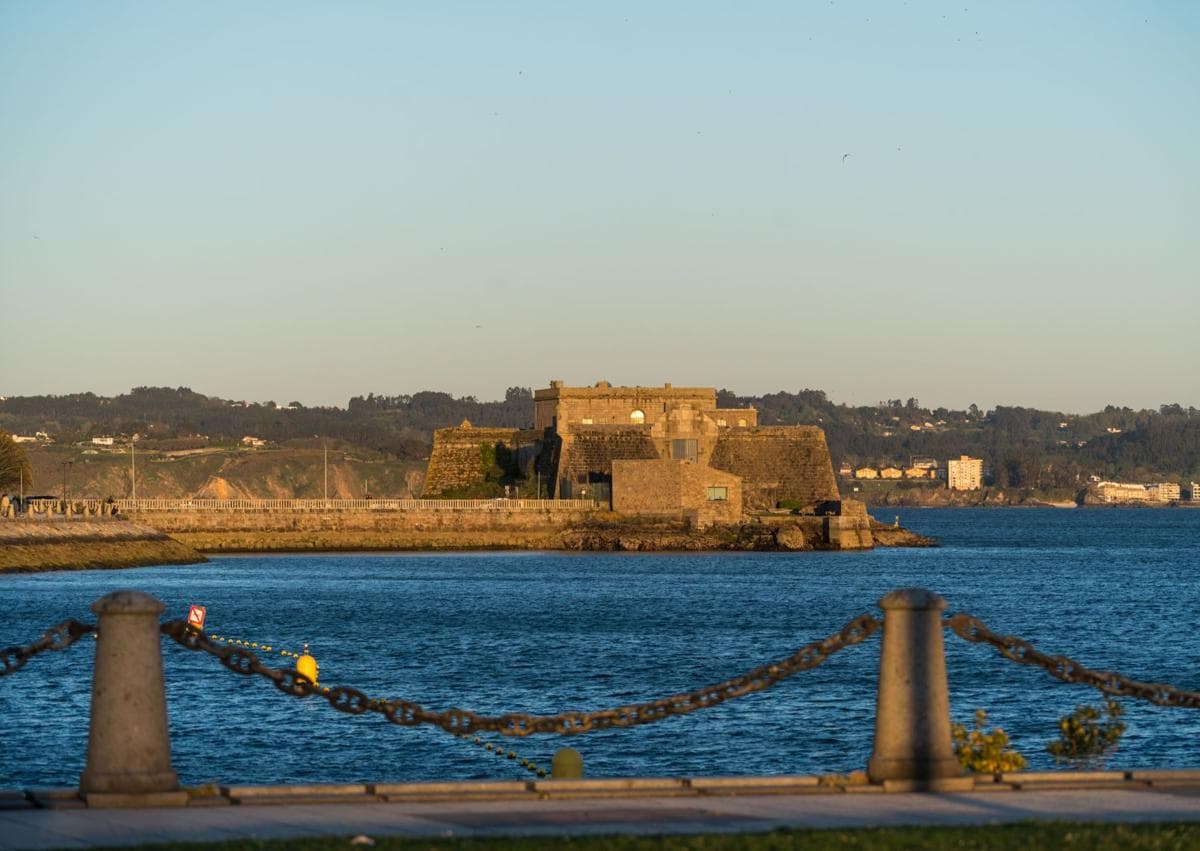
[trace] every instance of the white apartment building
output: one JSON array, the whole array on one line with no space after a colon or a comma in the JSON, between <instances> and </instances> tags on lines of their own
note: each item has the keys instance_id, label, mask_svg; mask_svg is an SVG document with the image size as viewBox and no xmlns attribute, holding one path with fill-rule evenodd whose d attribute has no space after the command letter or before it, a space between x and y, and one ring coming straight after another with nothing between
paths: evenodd
<instances>
[{"instance_id":1,"label":"white apartment building","mask_svg":"<svg viewBox=\"0 0 1200 851\"><path fill-rule=\"evenodd\" d=\"M982 459L971 458L963 454L958 460L949 460L946 465L948 488L952 490L975 490L982 487L982 471L983 463Z\"/></svg>"}]
</instances>

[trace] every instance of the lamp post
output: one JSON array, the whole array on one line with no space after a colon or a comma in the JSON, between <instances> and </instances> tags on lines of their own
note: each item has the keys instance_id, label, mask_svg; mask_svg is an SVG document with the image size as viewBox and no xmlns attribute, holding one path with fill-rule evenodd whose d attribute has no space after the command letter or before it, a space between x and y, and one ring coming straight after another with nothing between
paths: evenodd
<instances>
[{"instance_id":1,"label":"lamp post","mask_svg":"<svg viewBox=\"0 0 1200 851\"><path fill-rule=\"evenodd\" d=\"M67 502L68 496L68 469L73 465L73 461L62 461L63 471L63 503Z\"/></svg>"}]
</instances>

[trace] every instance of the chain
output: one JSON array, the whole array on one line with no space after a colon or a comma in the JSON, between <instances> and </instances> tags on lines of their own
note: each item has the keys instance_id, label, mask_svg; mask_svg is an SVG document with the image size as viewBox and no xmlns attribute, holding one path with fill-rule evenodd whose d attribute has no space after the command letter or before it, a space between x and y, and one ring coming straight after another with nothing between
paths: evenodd
<instances>
[{"instance_id":1,"label":"chain","mask_svg":"<svg viewBox=\"0 0 1200 851\"><path fill-rule=\"evenodd\" d=\"M648 702L589 712L570 711L552 715L513 713L490 717L455 707L437 713L411 701L372 698L351 687L319 688L297 671L275 669L262 664L251 651L215 644L202 634L189 629L183 620L163 623L162 632L190 650L204 651L218 658L225 667L244 675L256 674L266 677L281 691L294 696L323 695L335 710L357 715L375 711L394 724L411 727L428 724L457 735L492 732L521 738L536 733L579 734L617 727L630 727L689 713L762 690L800 672L817 667L836 651L864 642L882 626L881 621L866 613L848 622L842 629L826 638L809 643L788 658L759 667L737 677L696 690Z\"/></svg>"},{"instance_id":2,"label":"chain","mask_svg":"<svg viewBox=\"0 0 1200 851\"><path fill-rule=\"evenodd\" d=\"M226 668L243 675L257 674L270 680L281 692L300 697L326 692L296 670L272 668L260 662L253 652L236 647L217 644L201 633L193 629L182 619L162 623L160 630L163 635L171 638L184 647L191 650L202 650L216 657Z\"/></svg>"},{"instance_id":3,"label":"chain","mask_svg":"<svg viewBox=\"0 0 1200 851\"><path fill-rule=\"evenodd\" d=\"M468 736L464 734L455 734L456 738L475 744L496 755L516 762L519 766L540 778L547 777L547 771L533 761L520 757L512 750L484 741L479 735Z\"/></svg>"},{"instance_id":4,"label":"chain","mask_svg":"<svg viewBox=\"0 0 1200 851\"><path fill-rule=\"evenodd\" d=\"M11 675L24 666L29 659L38 654L47 651L60 651L69 647L86 635L94 633L95 626L72 620L68 620L49 628L38 640L24 646L11 646L0 650L0 677Z\"/></svg>"},{"instance_id":5,"label":"chain","mask_svg":"<svg viewBox=\"0 0 1200 851\"><path fill-rule=\"evenodd\" d=\"M970 642L990 644L998 650L1002 656L1017 663L1042 667L1052 676L1064 682L1088 685L1107 694L1132 697L1165 706L1200 708L1200 692L1182 690L1166 684L1140 682L1114 672L1095 671L1068 657L1059 655L1053 656L1040 652L1029 642L1014 636L1003 636L993 632L978 619L966 614L955 614L945 620L945 625L962 638Z\"/></svg>"}]
</instances>

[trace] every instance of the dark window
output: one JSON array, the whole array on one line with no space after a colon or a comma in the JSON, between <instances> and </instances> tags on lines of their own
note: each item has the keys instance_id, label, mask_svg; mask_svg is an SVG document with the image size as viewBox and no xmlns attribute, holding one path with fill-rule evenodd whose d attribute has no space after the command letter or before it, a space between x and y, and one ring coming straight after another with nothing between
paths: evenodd
<instances>
[{"instance_id":1,"label":"dark window","mask_svg":"<svg viewBox=\"0 0 1200 851\"><path fill-rule=\"evenodd\" d=\"M683 460L693 462L697 460L697 439L673 439L671 443L671 456L672 460Z\"/></svg>"}]
</instances>

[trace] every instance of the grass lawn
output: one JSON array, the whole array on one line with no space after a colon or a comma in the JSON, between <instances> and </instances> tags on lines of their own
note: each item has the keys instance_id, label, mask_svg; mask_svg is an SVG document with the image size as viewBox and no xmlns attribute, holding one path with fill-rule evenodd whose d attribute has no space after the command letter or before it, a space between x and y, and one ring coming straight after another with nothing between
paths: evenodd
<instances>
[{"instance_id":1,"label":"grass lawn","mask_svg":"<svg viewBox=\"0 0 1200 851\"><path fill-rule=\"evenodd\" d=\"M780 830L767 833L749 833L649 836L526 837L473 839L419 839L376 837L373 848L391 851L545 851L564 848L573 851L733 851L783 851L787 849L870 849L874 851L893 849L919 849L933 851L944 849L1090 849L1200 849L1200 823L1115 824L1038 822L981 827L921 827L811 830ZM350 844L350 837L305 839L251 840L216 843L148 845L136 846L144 851L175 848L179 851L219 851L303 849L318 851L371 847Z\"/></svg>"}]
</instances>

